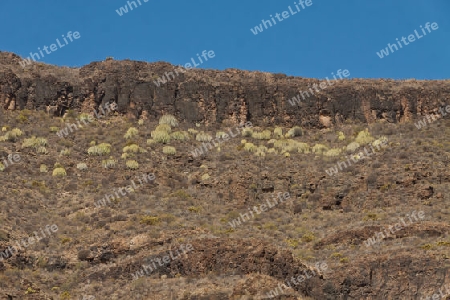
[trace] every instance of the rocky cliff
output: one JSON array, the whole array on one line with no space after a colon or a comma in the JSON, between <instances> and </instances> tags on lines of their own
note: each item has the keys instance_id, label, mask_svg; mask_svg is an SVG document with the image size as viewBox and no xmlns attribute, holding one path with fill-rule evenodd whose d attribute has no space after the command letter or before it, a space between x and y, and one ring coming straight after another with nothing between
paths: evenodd
<instances>
[{"instance_id":1,"label":"rocky cliff","mask_svg":"<svg viewBox=\"0 0 450 300\"><path fill-rule=\"evenodd\" d=\"M91 111L107 101L117 101L119 112L135 116L154 119L165 113L174 114L179 120L204 123L206 125L216 125L226 121L231 122L250 121L256 124L272 124L301 125L308 128L338 125L346 121L371 123L378 119L390 122L403 122L415 116L437 111L441 105L450 103L450 80L442 81L427 81L409 80L403 81L366 79L336 80L334 84L323 89L309 90L315 84L320 84L321 80L258 72L252 72L230 69L224 71L193 69L182 72L171 64L162 62L152 63L129 61L115 61L111 59L101 62L94 62L81 68L58 67L36 62L24 68L19 63L22 58L12 53L0 52L0 106L7 110L24 109L46 110L60 116L68 109ZM309 95L294 105L288 101L302 93L307 91ZM157 84L159 78L166 82Z\"/></svg>"}]
</instances>

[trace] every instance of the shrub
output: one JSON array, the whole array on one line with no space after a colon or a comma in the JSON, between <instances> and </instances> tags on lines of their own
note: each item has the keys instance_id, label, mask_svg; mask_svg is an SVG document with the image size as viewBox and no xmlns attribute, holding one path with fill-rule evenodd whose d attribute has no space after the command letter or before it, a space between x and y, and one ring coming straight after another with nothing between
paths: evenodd
<instances>
[{"instance_id":1,"label":"shrub","mask_svg":"<svg viewBox=\"0 0 450 300\"><path fill-rule=\"evenodd\" d=\"M140 221L141 224L150 225L155 225L159 223L161 219L155 216L143 216Z\"/></svg>"},{"instance_id":2,"label":"shrub","mask_svg":"<svg viewBox=\"0 0 450 300\"><path fill-rule=\"evenodd\" d=\"M302 136L303 132L301 128L302 127L296 126L292 128L287 132L286 137L289 138L298 136Z\"/></svg>"},{"instance_id":3,"label":"shrub","mask_svg":"<svg viewBox=\"0 0 450 300\"><path fill-rule=\"evenodd\" d=\"M0 162L0 172L3 172L5 170L5 166Z\"/></svg>"},{"instance_id":4,"label":"shrub","mask_svg":"<svg viewBox=\"0 0 450 300\"><path fill-rule=\"evenodd\" d=\"M299 153L303 153L305 154L310 153L310 148L308 144L307 143L299 142L297 144L297 148Z\"/></svg>"},{"instance_id":5,"label":"shrub","mask_svg":"<svg viewBox=\"0 0 450 300\"><path fill-rule=\"evenodd\" d=\"M341 131L340 130L337 134L338 136L338 140L341 141L345 140L346 137L345 136L343 132Z\"/></svg>"},{"instance_id":6,"label":"shrub","mask_svg":"<svg viewBox=\"0 0 450 300\"><path fill-rule=\"evenodd\" d=\"M156 130L151 132L151 137L152 137L154 141L165 144L170 142L171 138L168 132L164 131L163 131ZM148 144L148 141L147 142Z\"/></svg>"},{"instance_id":7,"label":"shrub","mask_svg":"<svg viewBox=\"0 0 450 300\"><path fill-rule=\"evenodd\" d=\"M9 126L3 126L1 130L3 132L7 132L9 130Z\"/></svg>"},{"instance_id":8,"label":"shrub","mask_svg":"<svg viewBox=\"0 0 450 300\"><path fill-rule=\"evenodd\" d=\"M134 170L139 168L139 165L137 161L133 160L128 160L126 163L126 167L129 169Z\"/></svg>"},{"instance_id":9,"label":"shrub","mask_svg":"<svg viewBox=\"0 0 450 300\"><path fill-rule=\"evenodd\" d=\"M31 138L25 139L22 144L22 148L32 148L36 149L42 146L42 147L47 146L47 139L43 138L37 138L34 136Z\"/></svg>"},{"instance_id":10,"label":"shrub","mask_svg":"<svg viewBox=\"0 0 450 300\"><path fill-rule=\"evenodd\" d=\"M228 134L222 131L218 131L216 134L216 138L219 138L220 139L228 135Z\"/></svg>"},{"instance_id":11,"label":"shrub","mask_svg":"<svg viewBox=\"0 0 450 300\"><path fill-rule=\"evenodd\" d=\"M253 143L248 143L244 144L244 149L249 152L254 152L258 149L257 148Z\"/></svg>"},{"instance_id":12,"label":"shrub","mask_svg":"<svg viewBox=\"0 0 450 300\"><path fill-rule=\"evenodd\" d=\"M85 163L78 163L76 167L78 170L83 171L88 169L87 164Z\"/></svg>"},{"instance_id":13,"label":"shrub","mask_svg":"<svg viewBox=\"0 0 450 300\"><path fill-rule=\"evenodd\" d=\"M183 141L188 139L189 137L189 136L186 132L180 131L175 131L177 132L173 132L170 136L172 139L177 140Z\"/></svg>"},{"instance_id":14,"label":"shrub","mask_svg":"<svg viewBox=\"0 0 450 300\"><path fill-rule=\"evenodd\" d=\"M368 130L368 129L363 130L365 131L360 131L355 139L355 142L359 143L361 145L365 145L373 141L374 139L370 134Z\"/></svg>"},{"instance_id":15,"label":"shrub","mask_svg":"<svg viewBox=\"0 0 450 300\"><path fill-rule=\"evenodd\" d=\"M69 156L71 152L71 150L69 149L63 149L62 151L61 149L60 155L63 156Z\"/></svg>"},{"instance_id":16,"label":"shrub","mask_svg":"<svg viewBox=\"0 0 450 300\"><path fill-rule=\"evenodd\" d=\"M193 134L191 135L196 135L198 132L196 129L190 128L188 129L188 133Z\"/></svg>"},{"instance_id":17,"label":"shrub","mask_svg":"<svg viewBox=\"0 0 450 300\"><path fill-rule=\"evenodd\" d=\"M125 153L144 153L148 152L144 149L140 147L136 144L132 144L128 146L126 146L123 148L123 152Z\"/></svg>"},{"instance_id":18,"label":"shrub","mask_svg":"<svg viewBox=\"0 0 450 300\"><path fill-rule=\"evenodd\" d=\"M146 143L148 144L146 145L152 145L157 143L158 142L153 139L147 139Z\"/></svg>"},{"instance_id":19,"label":"shrub","mask_svg":"<svg viewBox=\"0 0 450 300\"><path fill-rule=\"evenodd\" d=\"M125 159L131 158L135 156L133 153L123 153L121 156L121 158L127 160Z\"/></svg>"},{"instance_id":20,"label":"shrub","mask_svg":"<svg viewBox=\"0 0 450 300\"><path fill-rule=\"evenodd\" d=\"M117 161L112 157L108 158L110 159L102 160L102 167L106 169L113 168L116 166Z\"/></svg>"},{"instance_id":21,"label":"shrub","mask_svg":"<svg viewBox=\"0 0 450 300\"><path fill-rule=\"evenodd\" d=\"M242 143L243 145L247 143L247 140L246 139L242 139L241 141L241 145Z\"/></svg>"},{"instance_id":22,"label":"shrub","mask_svg":"<svg viewBox=\"0 0 450 300\"><path fill-rule=\"evenodd\" d=\"M201 180L204 181L208 180L210 177L210 175L206 173L207 174L205 174L201 176Z\"/></svg>"},{"instance_id":23,"label":"shrub","mask_svg":"<svg viewBox=\"0 0 450 300\"><path fill-rule=\"evenodd\" d=\"M278 153L276 149L275 148L272 148L268 149L267 153L273 154L277 154Z\"/></svg>"},{"instance_id":24,"label":"shrub","mask_svg":"<svg viewBox=\"0 0 450 300\"><path fill-rule=\"evenodd\" d=\"M252 132L252 138L262 140L270 140L271 136L271 131L267 130L265 130L261 132Z\"/></svg>"},{"instance_id":25,"label":"shrub","mask_svg":"<svg viewBox=\"0 0 450 300\"><path fill-rule=\"evenodd\" d=\"M335 157L340 155L341 151L341 150L337 148L332 148L334 149L331 149L323 153L324 156L331 157Z\"/></svg>"},{"instance_id":26,"label":"shrub","mask_svg":"<svg viewBox=\"0 0 450 300\"><path fill-rule=\"evenodd\" d=\"M273 136L275 137L273 138L279 138L283 137L283 131L281 127L276 127L274 130Z\"/></svg>"},{"instance_id":27,"label":"shrub","mask_svg":"<svg viewBox=\"0 0 450 300\"><path fill-rule=\"evenodd\" d=\"M130 127L127 131L124 136L125 139L128 140L133 138L137 136L139 132L135 127Z\"/></svg>"},{"instance_id":28,"label":"shrub","mask_svg":"<svg viewBox=\"0 0 450 300\"><path fill-rule=\"evenodd\" d=\"M107 143L101 143L101 144L88 148L88 154L91 155L104 155L109 154L111 149L111 145Z\"/></svg>"},{"instance_id":29,"label":"shrub","mask_svg":"<svg viewBox=\"0 0 450 300\"><path fill-rule=\"evenodd\" d=\"M170 146L166 146L164 147L163 148L163 153L167 155L172 155L176 154L176 150L175 147Z\"/></svg>"},{"instance_id":30,"label":"shrub","mask_svg":"<svg viewBox=\"0 0 450 300\"><path fill-rule=\"evenodd\" d=\"M378 148L384 144L386 145L388 140L387 137L383 136L378 139L374 141L373 142L372 144L373 146Z\"/></svg>"},{"instance_id":31,"label":"shrub","mask_svg":"<svg viewBox=\"0 0 450 300\"><path fill-rule=\"evenodd\" d=\"M196 140L202 142L209 142L213 139L212 136L202 131L203 132L199 132L196 136Z\"/></svg>"},{"instance_id":32,"label":"shrub","mask_svg":"<svg viewBox=\"0 0 450 300\"><path fill-rule=\"evenodd\" d=\"M58 167L53 170L53 174L51 175L56 176L65 176L67 175L65 169L61 167Z\"/></svg>"},{"instance_id":33,"label":"shrub","mask_svg":"<svg viewBox=\"0 0 450 300\"><path fill-rule=\"evenodd\" d=\"M323 154L321 153L325 152L329 150L325 145L319 144L315 144L312 148L312 152L318 154Z\"/></svg>"},{"instance_id":34,"label":"shrub","mask_svg":"<svg viewBox=\"0 0 450 300\"><path fill-rule=\"evenodd\" d=\"M158 125L155 129L155 131L162 131L166 132L170 134L172 130L170 126L171 125L165 124L162 124Z\"/></svg>"},{"instance_id":35,"label":"shrub","mask_svg":"<svg viewBox=\"0 0 450 300\"><path fill-rule=\"evenodd\" d=\"M253 129L251 128L244 128L241 133L243 135L241 136L247 137L251 137L253 133Z\"/></svg>"},{"instance_id":36,"label":"shrub","mask_svg":"<svg viewBox=\"0 0 450 300\"><path fill-rule=\"evenodd\" d=\"M58 132L59 130L59 128L54 126L53 126L51 127L50 128L50 132Z\"/></svg>"},{"instance_id":37,"label":"shrub","mask_svg":"<svg viewBox=\"0 0 450 300\"><path fill-rule=\"evenodd\" d=\"M143 119L139 119L138 121L138 125L142 126L143 124L144 126L144 120Z\"/></svg>"},{"instance_id":38,"label":"shrub","mask_svg":"<svg viewBox=\"0 0 450 300\"><path fill-rule=\"evenodd\" d=\"M177 127L178 126L178 122L174 116L169 114L161 116L160 121L159 119L159 124L167 124L173 127Z\"/></svg>"},{"instance_id":39,"label":"shrub","mask_svg":"<svg viewBox=\"0 0 450 300\"><path fill-rule=\"evenodd\" d=\"M283 155L286 157L290 157L290 153L289 152L285 152Z\"/></svg>"},{"instance_id":40,"label":"shrub","mask_svg":"<svg viewBox=\"0 0 450 300\"><path fill-rule=\"evenodd\" d=\"M347 144L346 150L349 152L353 152L357 150L360 146L360 144L356 142L351 142L348 146Z\"/></svg>"},{"instance_id":41,"label":"shrub","mask_svg":"<svg viewBox=\"0 0 450 300\"><path fill-rule=\"evenodd\" d=\"M90 117L90 115L86 113L81 113L78 117L79 120L85 123L85 121L89 121Z\"/></svg>"},{"instance_id":42,"label":"shrub","mask_svg":"<svg viewBox=\"0 0 450 300\"><path fill-rule=\"evenodd\" d=\"M48 169L46 165L45 164L41 164L40 167L40 172L43 173L47 173L48 171Z\"/></svg>"},{"instance_id":43,"label":"shrub","mask_svg":"<svg viewBox=\"0 0 450 300\"><path fill-rule=\"evenodd\" d=\"M46 148L41 146L42 147L38 147L36 150L37 153L40 154L48 154L48 152Z\"/></svg>"}]
</instances>

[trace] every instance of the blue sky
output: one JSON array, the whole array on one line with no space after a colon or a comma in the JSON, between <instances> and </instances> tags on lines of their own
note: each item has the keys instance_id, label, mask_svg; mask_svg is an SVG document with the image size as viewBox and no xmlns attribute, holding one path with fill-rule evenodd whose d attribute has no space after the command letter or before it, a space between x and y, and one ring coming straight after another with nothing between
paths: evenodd
<instances>
[{"instance_id":1,"label":"blue sky","mask_svg":"<svg viewBox=\"0 0 450 300\"><path fill-rule=\"evenodd\" d=\"M262 19L269 20L269 15L289 11L289 5L296 13L295 4L300 0L238 0L218 1L204 0L174 1L140 0L138 7L120 16L115 10L128 4L126 0L82 0L72 1L50 0L0 0L0 11L2 18L0 51L14 52L24 57L44 46L49 46L68 32L78 31L82 37L39 60L51 64L70 66L80 66L112 56L116 59L127 59L151 62L162 61L184 65L204 50L213 50L216 56L198 67L223 70L229 68L279 73L301 77L324 78L340 69L349 69L350 78L439 79L450 79L450 0L444 0L342 0L311 0L312 4L303 8L297 13L256 35L249 30L261 23ZM438 23L439 28L381 59L375 54L402 37L412 34L427 22Z\"/></svg>"}]
</instances>

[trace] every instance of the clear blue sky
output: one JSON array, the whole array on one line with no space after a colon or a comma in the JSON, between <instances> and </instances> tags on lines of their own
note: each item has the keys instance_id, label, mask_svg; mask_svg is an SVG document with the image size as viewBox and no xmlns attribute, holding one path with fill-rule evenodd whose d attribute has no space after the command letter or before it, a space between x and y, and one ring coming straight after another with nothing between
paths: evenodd
<instances>
[{"instance_id":1,"label":"clear blue sky","mask_svg":"<svg viewBox=\"0 0 450 300\"><path fill-rule=\"evenodd\" d=\"M120 16L115 10L127 4L127 0L82 0L72 1L50 0L1 0L0 9L2 24L0 28L0 50L14 52L24 57L29 56L30 51L37 52L37 47L49 46L69 31L78 31L81 37L40 60L52 64L70 66L80 66L112 56L116 59L127 59L151 62L166 61L175 64L185 64L203 50L213 50L216 56L198 67L209 69L219 69L236 68L246 70L254 70L306 77L323 78L340 69L349 69L351 78L385 78L450 79L450 0L342 0L312 0L312 5L295 14L258 34L254 35L250 30L261 23L262 19L269 20L269 15L288 11L288 5L296 12L294 3L300 0L229 0L225 1L197 0L182 1L140 0L142 5ZM407 37L416 30L421 34L420 25L424 26L426 22L437 22L439 28L381 59L375 53L403 36Z\"/></svg>"}]
</instances>

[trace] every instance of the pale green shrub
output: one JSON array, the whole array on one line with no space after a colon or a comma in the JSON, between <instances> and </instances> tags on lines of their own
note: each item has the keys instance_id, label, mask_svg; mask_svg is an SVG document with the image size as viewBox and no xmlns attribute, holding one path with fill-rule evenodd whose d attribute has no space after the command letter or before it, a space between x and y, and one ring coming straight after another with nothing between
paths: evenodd
<instances>
[{"instance_id":1,"label":"pale green shrub","mask_svg":"<svg viewBox=\"0 0 450 300\"><path fill-rule=\"evenodd\" d=\"M387 145L388 140L387 137L383 136L373 142L372 145L375 147L380 148L384 146L382 145Z\"/></svg>"},{"instance_id":2,"label":"pale green shrub","mask_svg":"<svg viewBox=\"0 0 450 300\"><path fill-rule=\"evenodd\" d=\"M152 137L154 141L165 144L170 142L171 138L168 132L159 130L156 130L151 132L151 137Z\"/></svg>"},{"instance_id":3,"label":"pale green shrub","mask_svg":"<svg viewBox=\"0 0 450 300\"><path fill-rule=\"evenodd\" d=\"M220 139L228 135L228 134L222 131L218 131L216 134L216 138L219 138Z\"/></svg>"},{"instance_id":4,"label":"pale green shrub","mask_svg":"<svg viewBox=\"0 0 450 300\"><path fill-rule=\"evenodd\" d=\"M126 163L126 167L129 169L134 170L139 168L139 165L137 161L133 160L128 160Z\"/></svg>"},{"instance_id":5,"label":"pale green shrub","mask_svg":"<svg viewBox=\"0 0 450 300\"><path fill-rule=\"evenodd\" d=\"M133 153L123 153L121 156L121 158L125 160L126 159L131 158L135 156Z\"/></svg>"},{"instance_id":6,"label":"pale green shrub","mask_svg":"<svg viewBox=\"0 0 450 300\"><path fill-rule=\"evenodd\" d=\"M258 149L257 148L253 143L246 143L244 146L244 150L245 150L249 152L254 152Z\"/></svg>"},{"instance_id":7,"label":"pale green shrub","mask_svg":"<svg viewBox=\"0 0 450 300\"><path fill-rule=\"evenodd\" d=\"M188 129L188 133L193 134L191 135L196 135L198 132L196 129L190 128Z\"/></svg>"},{"instance_id":8,"label":"pale green shrub","mask_svg":"<svg viewBox=\"0 0 450 300\"><path fill-rule=\"evenodd\" d=\"M275 139L271 139L266 143L270 144L274 144L277 140Z\"/></svg>"},{"instance_id":9,"label":"pale green shrub","mask_svg":"<svg viewBox=\"0 0 450 300\"><path fill-rule=\"evenodd\" d=\"M174 116L169 114L161 116L160 121L159 119L159 124L167 124L171 126L172 127L176 127L178 126L178 122Z\"/></svg>"},{"instance_id":10,"label":"pale green shrub","mask_svg":"<svg viewBox=\"0 0 450 300\"><path fill-rule=\"evenodd\" d=\"M170 126L171 125L165 124L162 124L158 125L155 129L155 131L160 131L167 132L169 134L171 133L172 129Z\"/></svg>"},{"instance_id":11,"label":"pale green shrub","mask_svg":"<svg viewBox=\"0 0 450 300\"><path fill-rule=\"evenodd\" d=\"M267 130L265 130L261 132L252 132L252 138L262 140L270 140L271 136L271 131Z\"/></svg>"},{"instance_id":12,"label":"pale green shrub","mask_svg":"<svg viewBox=\"0 0 450 300\"><path fill-rule=\"evenodd\" d=\"M40 173L47 173L48 171L48 169L46 165L45 164L41 164L40 167Z\"/></svg>"},{"instance_id":13,"label":"pale green shrub","mask_svg":"<svg viewBox=\"0 0 450 300\"><path fill-rule=\"evenodd\" d=\"M70 156L71 152L71 150L69 149L63 149L62 151L61 149L60 155L63 156Z\"/></svg>"},{"instance_id":14,"label":"pale green shrub","mask_svg":"<svg viewBox=\"0 0 450 300\"><path fill-rule=\"evenodd\" d=\"M24 140L22 144L22 148L32 148L36 149L42 146L42 147L47 146L47 139L43 138L37 138L34 136L30 138Z\"/></svg>"},{"instance_id":15,"label":"pale green shrub","mask_svg":"<svg viewBox=\"0 0 450 300\"><path fill-rule=\"evenodd\" d=\"M89 121L90 117L89 119L90 115L86 113L81 113L78 117L79 120L83 122L85 121Z\"/></svg>"},{"instance_id":16,"label":"pale green shrub","mask_svg":"<svg viewBox=\"0 0 450 300\"><path fill-rule=\"evenodd\" d=\"M341 151L341 150L337 148L332 148L334 149L331 149L323 153L324 156L331 157L335 157L340 155Z\"/></svg>"},{"instance_id":17,"label":"pale green shrub","mask_svg":"<svg viewBox=\"0 0 450 300\"><path fill-rule=\"evenodd\" d=\"M166 146L164 147L163 148L163 153L167 155L174 155L176 154L176 150L175 147L170 146Z\"/></svg>"},{"instance_id":18,"label":"pale green shrub","mask_svg":"<svg viewBox=\"0 0 450 300\"><path fill-rule=\"evenodd\" d=\"M247 140L246 139L242 139L241 142L241 144L246 144L247 142Z\"/></svg>"},{"instance_id":19,"label":"pale green shrub","mask_svg":"<svg viewBox=\"0 0 450 300\"><path fill-rule=\"evenodd\" d=\"M278 153L276 149L274 148L269 148L267 152L268 153L273 154L277 154Z\"/></svg>"},{"instance_id":20,"label":"pale green shrub","mask_svg":"<svg viewBox=\"0 0 450 300\"><path fill-rule=\"evenodd\" d=\"M210 177L211 176L207 173L201 176L201 180L204 181L208 180Z\"/></svg>"},{"instance_id":21,"label":"pale green shrub","mask_svg":"<svg viewBox=\"0 0 450 300\"><path fill-rule=\"evenodd\" d=\"M170 135L171 139L176 140L184 141L189 139L189 137L188 133L181 131L175 131Z\"/></svg>"},{"instance_id":22,"label":"pale green shrub","mask_svg":"<svg viewBox=\"0 0 450 300\"><path fill-rule=\"evenodd\" d=\"M297 144L297 149L299 153L303 153L306 154L310 153L310 148L308 144L307 143L299 142Z\"/></svg>"},{"instance_id":23,"label":"pale green shrub","mask_svg":"<svg viewBox=\"0 0 450 300\"><path fill-rule=\"evenodd\" d=\"M203 132L199 132L196 136L196 140L202 142L209 142L213 139L212 136L202 131Z\"/></svg>"},{"instance_id":24,"label":"pale green shrub","mask_svg":"<svg viewBox=\"0 0 450 300\"><path fill-rule=\"evenodd\" d=\"M283 131L281 127L276 127L274 130L273 136L275 137L273 138L279 138L283 137Z\"/></svg>"},{"instance_id":25,"label":"pale green shrub","mask_svg":"<svg viewBox=\"0 0 450 300\"><path fill-rule=\"evenodd\" d=\"M360 131L355 139L355 142L359 143L361 145L365 145L373 141L374 139L369 132L368 129L363 130L365 131Z\"/></svg>"},{"instance_id":26,"label":"pale green shrub","mask_svg":"<svg viewBox=\"0 0 450 300\"><path fill-rule=\"evenodd\" d=\"M130 127L125 134L124 137L126 140L131 139L137 136L139 132L135 127Z\"/></svg>"},{"instance_id":27,"label":"pale green shrub","mask_svg":"<svg viewBox=\"0 0 450 300\"><path fill-rule=\"evenodd\" d=\"M37 146L36 152L39 154L48 154L48 152L46 148L42 146L38 147Z\"/></svg>"},{"instance_id":28,"label":"pale green shrub","mask_svg":"<svg viewBox=\"0 0 450 300\"><path fill-rule=\"evenodd\" d=\"M4 165L1 163L0 164L0 172L2 172L6 169Z\"/></svg>"},{"instance_id":29,"label":"pale green shrub","mask_svg":"<svg viewBox=\"0 0 450 300\"><path fill-rule=\"evenodd\" d=\"M312 152L318 154L322 154L324 152L328 151L329 149L328 147L322 144L315 144L312 148Z\"/></svg>"},{"instance_id":30,"label":"pale green shrub","mask_svg":"<svg viewBox=\"0 0 450 300\"><path fill-rule=\"evenodd\" d=\"M157 143L158 142L153 139L147 139L147 142L146 140L147 145L153 145Z\"/></svg>"},{"instance_id":31,"label":"pale green shrub","mask_svg":"<svg viewBox=\"0 0 450 300\"><path fill-rule=\"evenodd\" d=\"M50 128L50 132L58 132L59 130L59 128L54 126L53 126L51 127Z\"/></svg>"},{"instance_id":32,"label":"pale green shrub","mask_svg":"<svg viewBox=\"0 0 450 300\"><path fill-rule=\"evenodd\" d=\"M138 121L138 125L142 126L143 124L144 126L144 120L143 119L139 119Z\"/></svg>"},{"instance_id":33,"label":"pale green shrub","mask_svg":"<svg viewBox=\"0 0 450 300\"><path fill-rule=\"evenodd\" d=\"M348 146L347 144L346 150L350 152L354 152L356 150L360 147L360 144L356 142L351 142Z\"/></svg>"},{"instance_id":34,"label":"pale green shrub","mask_svg":"<svg viewBox=\"0 0 450 300\"><path fill-rule=\"evenodd\" d=\"M67 174L64 168L60 167L56 168L53 171L52 176L66 176Z\"/></svg>"},{"instance_id":35,"label":"pale green shrub","mask_svg":"<svg viewBox=\"0 0 450 300\"><path fill-rule=\"evenodd\" d=\"M303 132L301 128L302 127L296 126L295 126L289 130L286 134L285 137L288 138L299 136L302 136Z\"/></svg>"},{"instance_id":36,"label":"pale green shrub","mask_svg":"<svg viewBox=\"0 0 450 300\"><path fill-rule=\"evenodd\" d=\"M9 130L9 126L3 126L1 130L3 132L7 132Z\"/></svg>"},{"instance_id":37,"label":"pale green shrub","mask_svg":"<svg viewBox=\"0 0 450 300\"><path fill-rule=\"evenodd\" d=\"M78 163L76 167L78 170L83 171L87 170L88 168L87 164L85 163Z\"/></svg>"},{"instance_id":38,"label":"pale green shrub","mask_svg":"<svg viewBox=\"0 0 450 300\"><path fill-rule=\"evenodd\" d=\"M147 151L143 148L140 147L136 144L132 144L128 146L126 146L123 148L123 152L125 153L146 153Z\"/></svg>"},{"instance_id":39,"label":"pale green shrub","mask_svg":"<svg viewBox=\"0 0 450 300\"><path fill-rule=\"evenodd\" d=\"M340 130L337 134L338 136L338 140L342 141L345 140L346 137L345 136L343 132L341 131Z\"/></svg>"},{"instance_id":40,"label":"pale green shrub","mask_svg":"<svg viewBox=\"0 0 450 300\"><path fill-rule=\"evenodd\" d=\"M113 168L116 166L117 160L116 160L112 157L108 158L110 159L102 160L102 167L106 169Z\"/></svg>"},{"instance_id":41,"label":"pale green shrub","mask_svg":"<svg viewBox=\"0 0 450 300\"><path fill-rule=\"evenodd\" d=\"M103 155L110 154L111 146L110 144L106 143L101 143L101 144L88 148L88 154L91 155Z\"/></svg>"}]
</instances>

